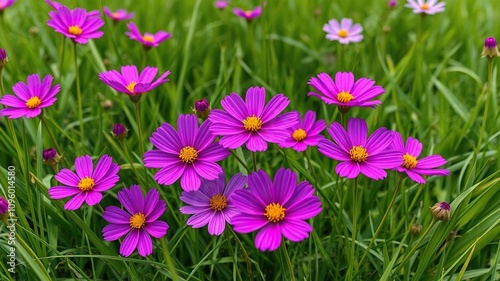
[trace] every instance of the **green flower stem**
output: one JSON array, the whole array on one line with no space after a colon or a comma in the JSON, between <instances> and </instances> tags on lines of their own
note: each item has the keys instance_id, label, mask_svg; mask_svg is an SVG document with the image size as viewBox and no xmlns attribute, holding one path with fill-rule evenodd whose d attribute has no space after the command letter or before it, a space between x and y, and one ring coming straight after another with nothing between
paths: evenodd
<instances>
[{"instance_id":1,"label":"green flower stem","mask_svg":"<svg viewBox=\"0 0 500 281\"><path fill-rule=\"evenodd\" d=\"M3 96L5 94L3 82L3 67L0 67L0 91L1 95L0 96Z\"/></svg>"},{"instance_id":2,"label":"green flower stem","mask_svg":"<svg viewBox=\"0 0 500 281\"><path fill-rule=\"evenodd\" d=\"M58 75L58 79L61 80L62 74L63 61L64 59L65 47L64 49L65 41L66 38L63 34L62 38L59 51L59 58Z\"/></svg>"},{"instance_id":3,"label":"green flower stem","mask_svg":"<svg viewBox=\"0 0 500 281\"><path fill-rule=\"evenodd\" d=\"M355 240L356 242L357 224L357 176L354 180L353 188L352 193L352 208L353 214L352 221L352 225L351 248L351 261L349 264L348 272L349 280L353 280L353 276L354 272L357 272L357 268L359 263L356 262L356 245Z\"/></svg>"},{"instance_id":4,"label":"green flower stem","mask_svg":"<svg viewBox=\"0 0 500 281\"><path fill-rule=\"evenodd\" d=\"M46 129L52 141L56 148L57 153L61 153L59 154L62 155L64 154L59 145L53 134L50 129L45 118L42 113L40 118L42 122L43 126L45 126ZM63 162L64 160L64 164L66 167L70 167L70 166L65 157L62 157Z\"/></svg>"},{"instance_id":5,"label":"green flower stem","mask_svg":"<svg viewBox=\"0 0 500 281\"><path fill-rule=\"evenodd\" d=\"M117 141L119 142L123 151L125 155L125 157L129 163L133 172L135 175L141 187L145 188L146 186L142 179L139 175L134 165L129 153L129 149L127 145L126 140L121 140Z\"/></svg>"},{"instance_id":6,"label":"green flower stem","mask_svg":"<svg viewBox=\"0 0 500 281\"><path fill-rule=\"evenodd\" d=\"M257 163L256 156L256 152L252 152L253 162L254 170L256 173L257 169Z\"/></svg>"},{"instance_id":7,"label":"green flower stem","mask_svg":"<svg viewBox=\"0 0 500 281\"><path fill-rule=\"evenodd\" d=\"M295 277L292 263L291 262L289 255L287 251L286 246L283 240L280 248L286 263L290 272L290 278L289 280L295 281Z\"/></svg>"},{"instance_id":8,"label":"green flower stem","mask_svg":"<svg viewBox=\"0 0 500 281\"><path fill-rule=\"evenodd\" d=\"M247 171L249 173L253 172L252 171L242 159L236 154L234 150L230 150L231 153L237 160Z\"/></svg>"},{"instance_id":9,"label":"green flower stem","mask_svg":"<svg viewBox=\"0 0 500 281\"><path fill-rule=\"evenodd\" d=\"M314 168L313 167L309 156L308 155L307 151L308 150L304 151L304 155L308 164L309 168L310 171L314 179L317 179Z\"/></svg>"},{"instance_id":10,"label":"green flower stem","mask_svg":"<svg viewBox=\"0 0 500 281\"><path fill-rule=\"evenodd\" d=\"M494 58L489 58L488 61L488 76L487 93L484 112L482 120L482 124L480 130L478 144L476 150L479 151L481 146L486 124L489 120L487 120L488 118L488 113L490 105L491 95L492 90L493 70L493 64Z\"/></svg>"},{"instance_id":11,"label":"green flower stem","mask_svg":"<svg viewBox=\"0 0 500 281\"><path fill-rule=\"evenodd\" d=\"M143 135L141 122L141 118L139 104L138 102L134 102L134 108L136 120L138 131L138 145L140 152L141 159L144 155L144 149L143 140L144 142Z\"/></svg>"},{"instance_id":12,"label":"green flower stem","mask_svg":"<svg viewBox=\"0 0 500 281\"><path fill-rule=\"evenodd\" d=\"M81 145L85 144L84 143L84 131L83 112L82 99L81 95L80 80L78 68L77 57L77 49L76 42L73 42L73 52L74 56L75 72L75 76L77 91L77 92L78 114L80 127L80 137Z\"/></svg>"},{"instance_id":13,"label":"green flower stem","mask_svg":"<svg viewBox=\"0 0 500 281\"><path fill-rule=\"evenodd\" d=\"M247 266L247 271L249 278L249 280L253 280L253 276L251 266L251 261L247 251L246 250L243 244L239 239L237 236L237 235L231 227L227 228L231 233L236 241L242 252Z\"/></svg>"}]
</instances>

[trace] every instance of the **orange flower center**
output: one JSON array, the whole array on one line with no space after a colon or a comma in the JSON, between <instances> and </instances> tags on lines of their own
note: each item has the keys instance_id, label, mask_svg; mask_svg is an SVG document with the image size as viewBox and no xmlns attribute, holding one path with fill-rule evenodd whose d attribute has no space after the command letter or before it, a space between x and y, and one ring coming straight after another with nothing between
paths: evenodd
<instances>
[{"instance_id":1,"label":"orange flower center","mask_svg":"<svg viewBox=\"0 0 500 281\"><path fill-rule=\"evenodd\" d=\"M25 102L26 106L30 109L37 108L41 103L40 97L34 96L32 97Z\"/></svg>"},{"instance_id":2,"label":"orange flower center","mask_svg":"<svg viewBox=\"0 0 500 281\"><path fill-rule=\"evenodd\" d=\"M348 31L344 29L343 29L338 32L338 36L342 38L346 38L348 35Z\"/></svg>"},{"instance_id":3,"label":"orange flower center","mask_svg":"<svg viewBox=\"0 0 500 281\"><path fill-rule=\"evenodd\" d=\"M416 157L413 156L407 153L406 152L403 156L403 161L404 159L403 166L404 168L409 169L414 169L416 166L418 162L416 158Z\"/></svg>"},{"instance_id":4,"label":"orange flower center","mask_svg":"<svg viewBox=\"0 0 500 281\"><path fill-rule=\"evenodd\" d=\"M305 139L307 135L305 131L301 128L299 128L293 132L292 137L295 141L301 141Z\"/></svg>"},{"instance_id":5,"label":"orange flower center","mask_svg":"<svg viewBox=\"0 0 500 281\"><path fill-rule=\"evenodd\" d=\"M251 16L252 12L253 11L248 10L243 13L248 17Z\"/></svg>"},{"instance_id":6,"label":"orange flower center","mask_svg":"<svg viewBox=\"0 0 500 281\"><path fill-rule=\"evenodd\" d=\"M146 218L144 214L140 212L139 212L130 217L129 223L131 227L136 229L140 229L144 227L146 223Z\"/></svg>"},{"instance_id":7,"label":"orange flower center","mask_svg":"<svg viewBox=\"0 0 500 281\"><path fill-rule=\"evenodd\" d=\"M113 12L112 15L113 18L118 18L119 16L119 14L115 12Z\"/></svg>"},{"instance_id":8,"label":"orange flower center","mask_svg":"<svg viewBox=\"0 0 500 281\"><path fill-rule=\"evenodd\" d=\"M197 158L198 157L197 150L190 146L186 146L180 150L179 157L183 163L193 163Z\"/></svg>"},{"instance_id":9,"label":"orange flower center","mask_svg":"<svg viewBox=\"0 0 500 281\"><path fill-rule=\"evenodd\" d=\"M349 152L351 160L352 160L359 163L365 162L368 156L368 154L365 148L362 147L364 146L353 146L350 150Z\"/></svg>"},{"instance_id":10,"label":"orange flower center","mask_svg":"<svg viewBox=\"0 0 500 281\"><path fill-rule=\"evenodd\" d=\"M149 35L145 35L144 37L143 35L143 40L147 42L153 43L154 42L154 38L153 37Z\"/></svg>"},{"instance_id":11,"label":"orange flower center","mask_svg":"<svg viewBox=\"0 0 500 281\"><path fill-rule=\"evenodd\" d=\"M243 123L245 130L252 132L256 132L260 130L262 126L262 120L254 115L251 116L246 118L247 119L243 120Z\"/></svg>"},{"instance_id":12,"label":"orange flower center","mask_svg":"<svg viewBox=\"0 0 500 281\"><path fill-rule=\"evenodd\" d=\"M354 96L348 92L342 91L337 95L337 100L342 103L346 103L350 101L354 98Z\"/></svg>"},{"instance_id":13,"label":"orange flower center","mask_svg":"<svg viewBox=\"0 0 500 281\"><path fill-rule=\"evenodd\" d=\"M82 29L77 25L71 25L73 26L69 26L68 31L71 34L77 36L82 34Z\"/></svg>"},{"instance_id":14,"label":"orange flower center","mask_svg":"<svg viewBox=\"0 0 500 281\"><path fill-rule=\"evenodd\" d=\"M264 215L266 216L269 222L273 222L274 223L278 222L284 219L285 215L285 210L287 210L278 203L272 203L266 206Z\"/></svg>"},{"instance_id":15,"label":"orange flower center","mask_svg":"<svg viewBox=\"0 0 500 281\"><path fill-rule=\"evenodd\" d=\"M94 179L91 178L87 176L80 180L80 181L78 184L78 188L82 191L88 191L93 189L95 185Z\"/></svg>"},{"instance_id":16,"label":"orange flower center","mask_svg":"<svg viewBox=\"0 0 500 281\"><path fill-rule=\"evenodd\" d=\"M421 7L422 10L428 10L429 9L429 5L425 3L426 4L422 4Z\"/></svg>"},{"instance_id":17,"label":"orange flower center","mask_svg":"<svg viewBox=\"0 0 500 281\"><path fill-rule=\"evenodd\" d=\"M134 93L135 86L137 83L133 81L129 83L126 87L131 93Z\"/></svg>"},{"instance_id":18,"label":"orange flower center","mask_svg":"<svg viewBox=\"0 0 500 281\"><path fill-rule=\"evenodd\" d=\"M216 194L210 198L210 200L209 204L211 209L213 210L220 211L224 209L227 205L227 200L225 196L224 195Z\"/></svg>"}]
</instances>

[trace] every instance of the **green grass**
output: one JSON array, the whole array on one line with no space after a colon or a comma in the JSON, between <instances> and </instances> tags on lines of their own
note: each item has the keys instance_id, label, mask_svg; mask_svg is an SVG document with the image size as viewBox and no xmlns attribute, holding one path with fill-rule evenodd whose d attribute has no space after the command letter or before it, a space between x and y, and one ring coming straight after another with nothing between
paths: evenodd
<instances>
[{"instance_id":1,"label":"green grass","mask_svg":"<svg viewBox=\"0 0 500 281\"><path fill-rule=\"evenodd\" d=\"M119 241L105 242L100 231L106 224L99 209L85 206L76 211L64 211L64 200L50 200L46 191L56 183L53 170L41 162L41 150L56 145L38 119L0 119L0 183L2 195L8 195L7 167L16 166L16 274L11 274L2 256L0 280L35 280L396 280L498 280L500 268L500 165L499 150L500 118L498 91L498 58L492 69L491 88L488 88L488 59L480 57L485 37L500 36L494 1L447 1L445 13L424 17L414 14L400 2L395 10L389 13L385 1L268 0L261 17L249 23L234 16L229 9L218 11L209 0L135 1L60 1L71 8L101 9L102 4L135 12L134 21L142 32L166 30L174 36L147 53L146 65L158 67L160 71L170 70L169 82L144 95L140 101L143 136L146 140L164 121L175 125L179 114L192 112L194 101L207 97L214 108L220 108L220 100L232 91L243 95L249 86L265 86L269 98L278 93L286 94L292 100L287 110L314 110L329 124L341 120L336 108L307 95L309 78L321 72L352 71L356 77L369 77L385 88L382 105L374 109L352 109L348 116L366 118L370 133L382 126L398 131L405 137L412 136L423 142L423 155L440 154L448 160L446 167L452 173L447 177L429 177L427 185L418 185L405 178L388 217L366 257L360 262L389 204L399 176L392 171L384 181L373 181L361 176L357 182L356 205L352 201L353 182L338 177L333 170L337 162L320 154L316 148L309 148L310 166L302 154L270 145L269 151L257 154L257 165L272 175L282 166L298 171L300 180L308 180L313 184L322 203L323 211L310 222L314 229L309 238L299 243L286 242L275 252L259 252L252 243L256 234L235 235L227 229L221 236L210 236L205 228L193 229L185 224L188 217L179 213L181 186L160 186L153 180L154 170L142 168L134 107L127 96L113 91L98 79L98 72L131 64L142 67L143 51L140 44L125 37L126 23L113 24L108 20L103 29L105 36L86 45L77 45L78 73L81 80L84 134L80 135L74 61L71 43L46 25L49 8L43 1L18 1L1 16L0 47L5 49L11 61L2 72L5 91L12 94L11 87L31 74L53 75L61 87L57 102L43 113L65 160L58 167L72 168L75 157L86 154L96 157L106 153L121 165L119 184L103 196L100 206L119 205L115 194L123 187L141 182L158 189L167 203L167 211L162 217L170 226L166 236L154 242L154 253L146 259L135 253L129 258L119 257ZM330 19L348 17L363 25L364 41L344 46L339 57L339 43L325 40L322 26ZM432 223L429 207L440 201L451 202L451 220L434 224L428 235L421 240L408 232L413 223L423 224L422 235ZM112 138L110 131L113 123L123 123L130 129L125 148ZM233 155L221 162L227 173L246 172ZM3 223L0 227L0 255L8 256L8 230ZM251 9L261 1L235 1L230 5ZM246 150L236 150L237 154L252 168L252 155ZM357 214L356 233L352 233L353 213ZM125 151L129 152L137 171L133 170ZM141 143L147 151L153 148L151 142ZM113 103L108 110L101 105L104 101Z\"/></svg>"}]
</instances>

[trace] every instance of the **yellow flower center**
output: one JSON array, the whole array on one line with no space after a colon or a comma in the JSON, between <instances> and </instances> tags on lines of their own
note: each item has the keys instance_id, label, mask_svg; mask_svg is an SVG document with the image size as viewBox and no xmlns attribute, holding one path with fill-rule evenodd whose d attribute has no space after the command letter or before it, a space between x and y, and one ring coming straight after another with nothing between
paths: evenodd
<instances>
[{"instance_id":1,"label":"yellow flower center","mask_svg":"<svg viewBox=\"0 0 500 281\"><path fill-rule=\"evenodd\" d=\"M131 93L134 93L135 86L137 83L133 81L129 83L126 87Z\"/></svg>"},{"instance_id":2,"label":"yellow flower center","mask_svg":"<svg viewBox=\"0 0 500 281\"><path fill-rule=\"evenodd\" d=\"M284 219L285 215L285 210L287 210L278 203L272 203L266 206L264 215L266 216L269 222L273 222L274 223L278 222Z\"/></svg>"},{"instance_id":3,"label":"yellow flower center","mask_svg":"<svg viewBox=\"0 0 500 281\"><path fill-rule=\"evenodd\" d=\"M154 38L152 36L146 35L144 37L143 35L143 40L147 42L153 43L154 42Z\"/></svg>"},{"instance_id":4,"label":"yellow flower center","mask_svg":"<svg viewBox=\"0 0 500 281\"><path fill-rule=\"evenodd\" d=\"M258 117L255 116L255 114L251 116L246 118L243 122L245 130L253 132L256 132L260 130L262 126L262 120Z\"/></svg>"},{"instance_id":5,"label":"yellow flower center","mask_svg":"<svg viewBox=\"0 0 500 281\"><path fill-rule=\"evenodd\" d=\"M186 146L180 150L179 157L183 163L193 163L197 158L198 157L197 150L190 146Z\"/></svg>"},{"instance_id":6,"label":"yellow flower center","mask_svg":"<svg viewBox=\"0 0 500 281\"><path fill-rule=\"evenodd\" d=\"M213 210L220 211L224 209L227 205L227 200L225 196L224 195L216 194L210 198L210 200L209 204L211 209Z\"/></svg>"},{"instance_id":7,"label":"yellow flower center","mask_svg":"<svg viewBox=\"0 0 500 281\"><path fill-rule=\"evenodd\" d=\"M115 12L113 12L112 15L113 18L118 18L119 16L119 14Z\"/></svg>"},{"instance_id":8,"label":"yellow flower center","mask_svg":"<svg viewBox=\"0 0 500 281\"><path fill-rule=\"evenodd\" d=\"M429 9L429 5L427 4L422 4L421 7L422 10L428 10Z\"/></svg>"},{"instance_id":9,"label":"yellow flower center","mask_svg":"<svg viewBox=\"0 0 500 281\"><path fill-rule=\"evenodd\" d=\"M342 38L346 38L348 35L348 31L344 29L343 29L338 32L338 36Z\"/></svg>"},{"instance_id":10,"label":"yellow flower center","mask_svg":"<svg viewBox=\"0 0 500 281\"><path fill-rule=\"evenodd\" d=\"M337 95L337 100L342 103L346 103L350 101L355 97L348 92L342 91Z\"/></svg>"},{"instance_id":11,"label":"yellow flower center","mask_svg":"<svg viewBox=\"0 0 500 281\"><path fill-rule=\"evenodd\" d=\"M144 227L146 223L146 218L144 214L140 212L139 212L130 217L130 218L129 222L131 227L136 229L140 229Z\"/></svg>"},{"instance_id":12,"label":"yellow flower center","mask_svg":"<svg viewBox=\"0 0 500 281\"><path fill-rule=\"evenodd\" d=\"M362 147L364 146L353 146L350 150L349 152L351 160L352 160L359 163L364 162L365 162L368 156L368 154L365 148Z\"/></svg>"},{"instance_id":13,"label":"yellow flower center","mask_svg":"<svg viewBox=\"0 0 500 281\"><path fill-rule=\"evenodd\" d=\"M26 106L30 109L37 108L41 103L40 97L34 96L32 97L25 102Z\"/></svg>"},{"instance_id":14,"label":"yellow flower center","mask_svg":"<svg viewBox=\"0 0 500 281\"><path fill-rule=\"evenodd\" d=\"M85 192L86 191L92 190L95 184L94 179L91 178L87 176L80 180L79 184L78 182L78 187L80 190Z\"/></svg>"},{"instance_id":15,"label":"yellow flower center","mask_svg":"<svg viewBox=\"0 0 500 281\"><path fill-rule=\"evenodd\" d=\"M416 158L416 157L413 156L407 153L406 152L403 156L404 164L403 162L403 167L407 169L414 169L416 166L418 162Z\"/></svg>"},{"instance_id":16,"label":"yellow flower center","mask_svg":"<svg viewBox=\"0 0 500 281\"><path fill-rule=\"evenodd\" d=\"M253 11L248 10L243 13L248 17L251 16L252 12Z\"/></svg>"},{"instance_id":17,"label":"yellow flower center","mask_svg":"<svg viewBox=\"0 0 500 281\"><path fill-rule=\"evenodd\" d=\"M81 35L82 31L82 29L77 25L71 25L73 26L69 26L68 31L71 34L76 36Z\"/></svg>"},{"instance_id":18,"label":"yellow flower center","mask_svg":"<svg viewBox=\"0 0 500 281\"><path fill-rule=\"evenodd\" d=\"M301 141L305 139L307 135L305 131L301 128L299 128L293 132L292 137L295 141Z\"/></svg>"}]
</instances>

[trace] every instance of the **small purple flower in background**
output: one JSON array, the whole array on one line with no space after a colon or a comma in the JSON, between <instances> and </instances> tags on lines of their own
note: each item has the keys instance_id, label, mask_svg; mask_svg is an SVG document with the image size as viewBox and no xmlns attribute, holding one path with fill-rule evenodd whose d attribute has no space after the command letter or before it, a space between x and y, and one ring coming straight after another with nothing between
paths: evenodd
<instances>
[{"instance_id":1,"label":"small purple flower in background","mask_svg":"<svg viewBox=\"0 0 500 281\"><path fill-rule=\"evenodd\" d=\"M63 169L53 177L64 186L54 186L49 189L48 192L51 199L60 199L72 196L75 196L67 202L64 207L65 210L75 210L79 208L84 201L90 206L96 205L101 201L102 197L101 193L110 189L119 181L118 173L120 168L118 164L112 162L112 158L107 155L103 155L99 160L94 169L91 157L88 155L77 157L74 164L76 173L68 169Z\"/></svg>"},{"instance_id":2,"label":"small purple flower in background","mask_svg":"<svg viewBox=\"0 0 500 281\"><path fill-rule=\"evenodd\" d=\"M164 31L160 31L154 34L149 33L147 32L143 35L141 34L136 25L132 22L131 22L127 24L127 26L129 28L129 32L124 33L129 36L130 39L135 40L141 43L146 49L150 49L152 47L156 47L162 42L168 39L173 35Z\"/></svg>"},{"instance_id":3,"label":"small purple flower in background","mask_svg":"<svg viewBox=\"0 0 500 281\"><path fill-rule=\"evenodd\" d=\"M111 19L115 22L133 19L134 17L134 13L129 13L125 10L124 9L120 9L116 10L116 12L111 11L108 7L104 7L103 10L105 15Z\"/></svg>"},{"instance_id":4,"label":"small purple flower in background","mask_svg":"<svg viewBox=\"0 0 500 281\"><path fill-rule=\"evenodd\" d=\"M427 183L421 175L432 175L447 176L450 172L446 169L435 169L438 167L448 163L441 155L431 155L418 160L417 159L422 150L422 144L416 139L409 137L406 142L406 146L404 145L402 137L399 132L393 132L394 137L390 148L400 151L402 153L403 163L401 166L394 168L400 172L405 172L409 178L418 183L423 184Z\"/></svg>"},{"instance_id":5,"label":"small purple flower in background","mask_svg":"<svg viewBox=\"0 0 500 281\"><path fill-rule=\"evenodd\" d=\"M148 150L144 155L144 166L148 168L162 168L155 174L154 178L159 184L168 185L174 184L181 177L181 187L186 191L193 191L199 189L201 182L201 178L212 180L216 179L223 170L216 162L220 161L228 157L230 153L227 149L223 148L218 142L213 141L217 138L209 131L210 121L204 121L198 129L198 120L196 116L192 114L179 115L177 123L177 132L169 123L163 123L152 135L150 142L159 149Z\"/></svg>"},{"instance_id":6,"label":"small purple flower in background","mask_svg":"<svg viewBox=\"0 0 500 281\"><path fill-rule=\"evenodd\" d=\"M232 196L234 191L243 189L247 182L247 177L240 173L234 174L225 187L225 178L224 173L220 173L217 179L209 181L204 179L201 180L201 186L197 191L183 192L179 200L191 206L184 206L180 208L181 213L194 215L188 219L187 224L195 228L200 228L208 224L208 231L210 235L219 235L225 230L226 221L231 224L231 219L237 212L232 202Z\"/></svg>"},{"instance_id":7,"label":"small purple flower in background","mask_svg":"<svg viewBox=\"0 0 500 281\"><path fill-rule=\"evenodd\" d=\"M151 189L144 198L140 185L132 185L130 189L124 188L117 194L118 199L125 209L124 210L115 206L107 206L103 214L103 218L111 224L104 227L102 231L103 237L105 241L114 241L126 235L120 246L120 254L126 257L130 256L136 248L141 256L145 257L149 255L153 252L153 244L150 236L157 238L162 238L166 233L169 227L166 222L158 220L166 209L166 203L160 199L160 193L155 189Z\"/></svg>"},{"instance_id":8,"label":"small purple flower in background","mask_svg":"<svg viewBox=\"0 0 500 281\"><path fill-rule=\"evenodd\" d=\"M65 6L61 6L57 10L53 10L49 12L50 19L47 21L47 25L52 28L57 32L62 34L68 38L70 38L75 42L82 44L86 44L88 40L102 37L104 33L99 30L104 24L104 22L97 10L88 12L84 9L78 8L71 10Z\"/></svg>"},{"instance_id":9,"label":"small purple flower in background","mask_svg":"<svg viewBox=\"0 0 500 281\"><path fill-rule=\"evenodd\" d=\"M307 238L313 227L305 221L321 213L321 203L318 197L314 195L314 189L306 180L297 184L297 174L289 169L281 168L276 172L273 183L267 173L262 170L252 173L248 177L248 188L236 191L231 199L239 212L231 220L234 231L241 233L248 233L259 230L255 238L255 247L262 251L275 251L280 245L283 237L293 242L298 242Z\"/></svg>"},{"instance_id":10,"label":"small purple flower in background","mask_svg":"<svg viewBox=\"0 0 500 281\"><path fill-rule=\"evenodd\" d=\"M221 145L227 148L234 149L241 147L244 143L250 151L263 151L267 150L267 142L280 144L289 136L287 129L296 124L299 120L299 114L296 112L290 112L279 115L287 106L290 102L286 96L279 94L275 96L265 106L266 93L263 87L251 87L247 90L245 101L236 93L232 93L224 98L220 103L225 110L213 109L209 115L209 119L212 123L210 130L216 135L223 136L220 140Z\"/></svg>"},{"instance_id":11,"label":"small purple flower in background","mask_svg":"<svg viewBox=\"0 0 500 281\"><path fill-rule=\"evenodd\" d=\"M323 31L327 32L326 39L333 41L335 40L340 42L342 44L348 44L352 42L358 42L362 41L363 37L362 33L363 29L360 24L353 24L353 20L348 18L343 18L340 23L334 19L329 20L329 22L323 26Z\"/></svg>"},{"instance_id":12,"label":"small purple flower in background","mask_svg":"<svg viewBox=\"0 0 500 281\"><path fill-rule=\"evenodd\" d=\"M37 74L32 74L27 77L27 84L20 82L16 83L12 88L15 95L5 95L0 98L0 104L10 107L0 110L0 115L9 117L11 119L23 117L30 118L36 117L42 113L42 108L50 106L56 101L55 95L60 91L60 85L58 84L51 88L53 77L49 75L44 77L43 81L40 80L40 76Z\"/></svg>"},{"instance_id":13,"label":"small purple flower in background","mask_svg":"<svg viewBox=\"0 0 500 281\"><path fill-rule=\"evenodd\" d=\"M333 104L337 105L342 113L346 113L350 107L376 107L374 106L382 103L378 100L370 100L386 91L381 86L375 85L375 81L367 78L361 78L354 82L354 75L350 72L337 72L335 76L335 83L328 74L323 72L314 77L310 78L308 84L314 87L319 93L309 91L308 96L314 96L319 98L327 104Z\"/></svg>"},{"instance_id":14,"label":"small purple flower in background","mask_svg":"<svg viewBox=\"0 0 500 281\"><path fill-rule=\"evenodd\" d=\"M361 173L367 177L376 180L380 180L386 177L387 173L383 169L392 169L402 165L403 161L402 153L399 151L386 149L391 145L393 138L393 132L385 128L380 128L373 132L371 136L367 138L368 130L365 120L357 118L351 118L348 122L348 128L347 133L340 123L336 122L331 125L327 130L335 143L327 139L320 140L318 146L319 152L326 156L335 160L342 161L335 168L336 173L342 177L346 177L350 179L355 178Z\"/></svg>"},{"instance_id":15,"label":"small purple flower in background","mask_svg":"<svg viewBox=\"0 0 500 281\"><path fill-rule=\"evenodd\" d=\"M15 0L0 0L0 14L3 13L3 10L11 6L15 3Z\"/></svg>"},{"instance_id":16,"label":"small purple flower in background","mask_svg":"<svg viewBox=\"0 0 500 281\"><path fill-rule=\"evenodd\" d=\"M63 6L62 4L56 1L46 0L45 1L46 3L54 9L57 10L58 8Z\"/></svg>"},{"instance_id":17,"label":"small purple flower in background","mask_svg":"<svg viewBox=\"0 0 500 281\"><path fill-rule=\"evenodd\" d=\"M319 134L325 129L326 125L325 120L319 120L315 123L316 117L316 113L313 111L307 111L304 116L304 121L300 120L299 123L293 126L288 129L289 136L286 140L279 144L280 147L287 148L292 148L297 151L301 152L306 150L308 146L317 146L319 140L324 138L324 136Z\"/></svg>"},{"instance_id":18,"label":"small purple flower in background","mask_svg":"<svg viewBox=\"0 0 500 281\"><path fill-rule=\"evenodd\" d=\"M483 57L494 58L500 56L500 54L499 47L498 47L496 39L493 37L489 37L485 39L485 41L483 51L482 50L481 57Z\"/></svg>"},{"instance_id":19,"label":"small purple flower in background","mask_svg":"<svg viewBox=\"0 0 500 281\"><path fill-rule=\"evenodd\" d=\"M229 0L218 0L214 2L214 4L217 9L225 9L229 4Z\"/></svg>"},{"instance_id":20,"label":"small purple flower in background","mask_svg":"<svg viewBox=\"0 0 500 281\"><path fill-rule=\"evenodd\" d=\"M60 156L54 148L49 148L44 150L43 149L42 156L44 165L45 164L51 166L56 166L60 161L62 157Z\"/></svg>"},{"instance_id":21,"label":"small purple flower in background","mask_svg":"<svg viewBox=\"0 0 500 281\"><path fill-rule=\"evenodd\" d=\"M112 132L114 139L118 140L122 140L127 137L128 131L128 130L124 125L120 123L117 123L113 125Z\"/></svg>"},{"instance_id":22,"label":"small purple flower in background","mask_svg":"<svg viewBox=\"0 0 500 281\"><path fill-rule=\"evenodd\" d=\"M388 1L388 5L391 9L392 8L396 7L397 3L397 1L395 0L390 0Z\"/></svg>"},{"instance_id":23,"label":"small purple flower in background","mask_svg":"<svg viewBox=\"0 0 500 281\"><path fill-rule=\"evenodd\" d=\"M235 8L234 7L233 12L235 15L245 19L248 21L250 21L257 17L259 17L262 13L262 7L260 6L258 6L252 10L243 10L239 8Z\"/></svg>"},{"instance_id":24,"label":"small purple flower in background","mask_svg":"<svg viewBox=\"0 0 500 281\"><path fill-rule=\"evenodd\" d=\"M413 13L418 14L427 14L431 15L445 11L445 3L444 2L438 3L438 0L408 0L407 4L405 4L405 7L413 9Z\"/></svg>"},{"instance_id":25,"label":"small purple flower in background","mask_svg":"<svg viewBox=\"0 0 500 281\"><path fill-rule=\"evenodd\" d=\"M8 202L5 197L0 196L0 216L1 216L6 213L7 213L8 209Z\"/></svg>"}]
</instances>

